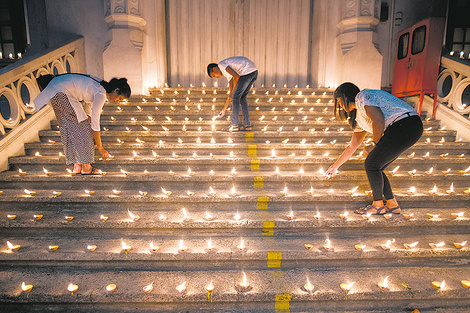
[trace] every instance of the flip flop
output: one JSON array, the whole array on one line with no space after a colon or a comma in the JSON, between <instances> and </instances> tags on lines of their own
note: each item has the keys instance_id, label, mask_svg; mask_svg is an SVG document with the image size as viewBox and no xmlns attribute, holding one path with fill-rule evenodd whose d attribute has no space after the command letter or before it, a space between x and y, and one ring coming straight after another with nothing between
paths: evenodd
<instances>
[{"instance_id":1,"label":"flip flop","mask_svg":"<svg viewBox=\"0 0 470 313\"><path fill-rule=\"evenodd\" d=\"M100 170L96 168L93 165L90 172L91 173L81 173L81 175L104 175L103 173L105 172L100 172Z\"/></svg>"},{"instance_id":2,"label":"flip flop","mask_svg":"<svg viewBox=\"0 0 470 313\"><path fill-rule=\"evenodd\" d=\"M223 131L236 132L238 132L240 130L238 126L230 126L230 127L223 129Z\"/></svg>"},{"instance_id":3,"label":"flip flop","mask_svg":"<svg viewBox=\"0 0 470 313\"><path fill-rule=\"evenodd\" d=\"M240 127L240 130L243 131L252 131L253 128L252 125L244 125Z\"/></svg>"},{"instance_id":4,"label":"flip flop","mask_svg":"<svg viewBox=\"0 0 470 313\"><path fill-rule=\"evenodd\" d=\"M369 206L363 207L354 211L355 213L363 215L366 214L378 215L382 215L388 212L388 208L385 204L384 206L380 208L376 208L376 207L372 205L367 205ZM376 213L371 213L374 212Z\"/></svg>"},{"instance_id":5,"label":"flip flop","mask_svg":"<svg viewBox=\"0 0 470 313\"><path fill-rule=\"evenodd\" d=\"M392 209L393 208L387 208L387 213L397 214L401 214L401 210L400 206L398 206Z\"/></svg>"}]
</instances>

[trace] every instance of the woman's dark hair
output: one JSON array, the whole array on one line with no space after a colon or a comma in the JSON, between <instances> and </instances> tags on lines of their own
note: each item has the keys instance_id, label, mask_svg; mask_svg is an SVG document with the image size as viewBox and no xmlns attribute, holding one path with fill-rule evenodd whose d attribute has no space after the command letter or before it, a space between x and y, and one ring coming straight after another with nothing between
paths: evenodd
<instances>
[{"instance_id":1,"label":"woman's dark hair","mask_svg":"<svg viewBox=\"0 0 470 313\"><path fill-rule=\"evenodd\" d=\"M113 78L108 82L104 80L103 79L100 83L105 89L107 93L111 93L116 89L118 89L118 95L122 95L127 99L129 98L131 94L131 90L126 78Z\"/></svg>"},{"instance_id":2,"label":"woman's dark hair","mask_svg":"<svg viewBox=\"0 0 470 313\"><path fill-rule=\"evenodd\" d=\"M350 103L354 103L356 95L361 91L354 83L346 82L337 87L334 93L335 105L335 116L336 116L343 120L347 119L349 124L352 129L356 129L355 128L357 124L356 119L356 114L357 110L355 109L348 112L342 110L340 105L337 100L337 98L341 98L345 106L348 107Z\"/></svg>"},{"instance_id":3,"label":"woman's dark hair","mask_svg":"<svg viewBox=\"0 0 470 313\"><path fill-rule=\"evenodd\" d=\"M213 73L213 68L218 67L218 64L216 63L210 63L207 67L207 71L210 78L211 76L212 71Z\"/></svg>"}]
</instances>

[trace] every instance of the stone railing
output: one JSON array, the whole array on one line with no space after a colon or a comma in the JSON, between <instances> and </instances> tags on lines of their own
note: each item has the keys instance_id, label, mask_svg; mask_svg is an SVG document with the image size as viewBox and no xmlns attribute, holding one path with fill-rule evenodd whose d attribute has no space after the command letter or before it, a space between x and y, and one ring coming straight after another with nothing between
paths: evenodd
<instances>
[{"instance_id":1,"label":"stone railing","mask_svg":"<svg viewBox=\"0 0 470 313\"><path fill-rule=\"evenodd\" d=\"M83 37L71 41L58 48L45 51L41 55L26 57L0 70L0 104L1 108L0 121L0 171L6 170L8 166L8 157L23 154L24 150L24 143L38 140L38 131L49 126L51 120L55 117L51 106L45 106L37 113L31 101L40 93L35 79L44 74L59 74L67 72L86 72L84 41Z\"/></svg>"},{"instance_id":2,"label":"stone railing","mask_svg":"<svg viewBox=\"0 0 470 313\"><path fill-rule=\"evenodd\" d=\"M438 102L447 106L462 115L468 119L470 111L470 67L467 62L444 56L441 59L441 70L439 74L437 87L438 95Z\"/></svg>"},{"instance_id":3,"label":"stone railing","mask_svg":"<svg viewBox=\"0 0 470 313\"><path fill-rule=\"evenodd\" d=\"M84 39L80 38L51 51L47 51L40 56L20 59L20 60L0 70L0 100L2 104L2 114L0 114L0 134L4 135L7 129L12 129L16 127L29 115L35 113L35 109L31 101L38 95L39 91L36 81L36 77L46 74L59 74L67 72L80 72L80 63L84 63Z\"/></svg>"}]
</instances>

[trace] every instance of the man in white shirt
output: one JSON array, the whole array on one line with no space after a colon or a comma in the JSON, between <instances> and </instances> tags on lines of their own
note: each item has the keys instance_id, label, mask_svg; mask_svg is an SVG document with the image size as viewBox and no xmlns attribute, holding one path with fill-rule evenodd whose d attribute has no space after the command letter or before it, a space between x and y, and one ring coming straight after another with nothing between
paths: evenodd
<instances>
[{"instance_id":1,"label":"man in white shirt","mask_svg":"<svg viewBox=\"0 0 470 313\"><path fill-rule=\"evenodd\" d=\"M220 118L224 116L226 110L232 101L232 107L231 126L227 129L231 131L245 130L250 131L253 129L249 119L249 111L246 97L251 87L258 76L258 72L254 63L246 57L240 56L227 58L217 63L210 63L207 68L208 74L211 78L219 78L225 76L229 82L229 95L224 107L220 112L218 116ZM242 110L244 121L243 126L238 127L238 121L240 106Z\"/></svg>"}]
</instances>

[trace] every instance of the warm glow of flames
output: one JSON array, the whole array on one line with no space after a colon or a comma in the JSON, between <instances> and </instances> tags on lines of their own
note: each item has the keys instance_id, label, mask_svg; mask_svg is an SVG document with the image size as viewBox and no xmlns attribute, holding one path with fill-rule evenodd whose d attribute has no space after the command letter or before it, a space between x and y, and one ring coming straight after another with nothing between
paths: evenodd
<instances>
[{"instance_id":1,"label":"warm glow of flames","mask_svg":"<svg viewBox=\"0 0 470 313\"><path fill-rule=\"evenodd\" d=\"M182 284L177 286L176 289L179 290L177 291L181 293L182 292L186 289L186 286L187 282L186 281Z\"/></svg>"},{"instance_id":2,"label":"warm glow of flames","mask_svg":"<svg viewBox=\"0 0 470 313\"><path fill-rule=\"evenodd\" d=\"M312 285L307 277L307 282L304 286L305 290L309 292L313 290L314 288L313 283Z\"/></svg>"},{"instance_id":3,"label":"warm glow of flames","mask_svg":"<svg viewBox=\"0 0 470 313\"><path fill-rule=\"evenodd\" d=\"M184 247L184 244L183 240L180 240L179 243L179 250L177 251L183 252L187 250L188 249L185 245Z\"/></svg>"},{"instance_id":4,"label":"warm glow of flames","mask_svg":"<svg viewBox=\"0 0 470 313\"><path fill-rule=\"evenodd\" d=\"M26 285L25 282L22 282L21 287L22 291L29 292L32 290L33 286L34 285Z\"/></svg>"},{"instance_id":5,"label":"warm glow of flames","mask_svg":"<svg viewBox=\"0 0 470 313\"><path fill-rule=\"evenodd\" d=\"M153 286L154 282L153 282L148 285L144 287L143 286L143 291L147 293L149 293L153 290Z\"/></svg>"},{"instance_id":6,"label":"warm glow of flames","mask_svg":"<svg viewBox=\"0 0 470 313\"><path fill-rule=\"evenodd\" d=\"M67 290L73 294L73 292L77 291L78 289L78 285L73 285L75 284L70 283L68 286Z\"/></svg>"},{"instance_id":7,"label":"warm glow of flames","mask_svg":"<svg viewBox=\"0 0 470 313\"><path fill-rule=\"evenodd\" d=\"M140 217L138 215L134 215L129 209L127 209L129 217L134 221L137 221Z\"/></svg>"},{"instance_id":8,"label":"warm glow of flames","mask_svg":"<svg viewBox=\"0 0 470 313\"><path fill-rule=\"evenodd\" d=\"M6 241L8 248L9 249L13 251L15 251L19 250L21 246L19 245L13 245L10 241Z\"/></svg>"},{"instance_id":9,"label":"warm glow of flames","mask_svg":"<svg viewBox=\"0 0 470 313\"><path fill-rule=\"evenodd\" d=\"M245 272L243 272L243 279L241 283L240 282L240 287L243 289L245 289L249 287L249 283L247 281L247 277Z\"/></svg>"},{"instance_id":10,"label":"warm glow of flames","mask_svg":"<svg viewBox=\"0 0 470 313\"><path fill-rule=\"evenodd\" d=\"M122 251L126 252L127 253L131 248L131 246L126 244L124 241L121 241Z\"/></svg>"},{"instance_id":11,"label":"warm glow of flames","mask_svg":"<svg viewBox=\"0 0 470 313\"><path fill-rule=\"evenodd\" d=\"M211 280L210 284L209 284L205 287L208 292L209 292L213 291L214 287L213 283Z\"/></svg>"},{"instance_id":12,"label":"warm glow of flames","mask_svg":"<svg viewBox=\"0 0 470 313\"><path fill-rule=\"evenodd\" d=\"M356 283L354 282L352 282L348 284L347 283L343 283L340 285L341 289L347 292L349 292L354 284Z\"/></svg>"},{"instance_id":13,"label":"warm glow of flames","mask_svg":"<svg viewBox=\"0 0 470 313\"><path fill-rule=\"evenodd\" d=\"M404 247L407 249L411 249L417 246L419 243L417 240L416 242L409 244L404 243Z\"/></svg>"},{"instance_id":14,"label":"warm glow of flames","mask_svg":"<svg viewBox=\"0 0 470 313\"><path fill-rule=\"evenodd\" d=\"M237 245L238 250L243 250L247 247L245 247L244 239L241 239L240 243L241 244Z\"/></svg>"},{"instance_id":15,"label":"warm glow of flames","mask_svg":"<svg viewBox=\"0 0 470 313\"><path fill-rule=\"evenodd\" d=\"M387 276L384 280L383 282L379 282L378 284L379 288L383 290L388 288L388 280L389 276Z\"/></svg>"}]
</instances>

